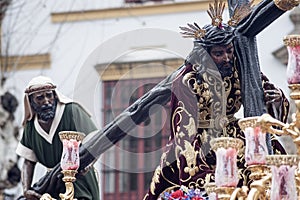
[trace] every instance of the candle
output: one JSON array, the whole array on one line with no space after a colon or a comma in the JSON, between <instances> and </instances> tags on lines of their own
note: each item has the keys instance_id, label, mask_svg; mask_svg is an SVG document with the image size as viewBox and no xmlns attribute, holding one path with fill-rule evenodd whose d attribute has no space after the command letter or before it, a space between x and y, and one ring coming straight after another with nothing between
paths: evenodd
<instances>
[{"instance_id":1,"label":"candle","mask_svg":"<svg viewBox=\"0 0 300 200\"><path fill-rule=\"evenodd\" d=\"M287 47L288 52L288 56L287 75L287 80L288 84L300 84L300 35L289 35L284 38L284 43Z\"/></svg>"},{"instance_id":2,"label":"candle","mask_svg":"<svg viewBox=\"0 0 300 200\"><path fill-rule=\"evenodd\" d=\"M300 46L296 46L294 47L287 47L289 55L288 65L287 70L288 84L299 84L300 82Z\"/></svg>"},{"instance_id":3,"label":"candle","mask_svg":"<svg viewBox=\"0 0 300 200\"><path fill-rule=\"evenodd\" d=\"M79 167L79 147L80 141L74 140L75 139L66 140L68 139L64 139L62 140L63 146L63 151L61 161L61 166L63 170L77 170Z\"/></svg>"},{"instance_id":4,"label":"candle","mask_svg":"<svg viewBox=\"0 0 300 200\"><path fill-rule=\"evenodd\" d=\"M271 166L272 174L272 181L270 195L270 199L273 200L296 200L298 199L297 194L296 182L295 177L295 171L299 162L299 157L296 155L271 155L267 156L267 164Z\"/></svg>"},{"instance_id":5,"label":"candle","mask_svg":"<svg viewBox=\"0 0 300 200\"><path fill-rule=\"evenodd\" d=\"M217 163L215 175L216 186L221 187L236 187L238 182L238 176L237 161L236 156L237 158L237 153L236 149L230 147L226 149L224 148L219 148L216 153L217 161Z\"/></svg>"},{"instance_id":6,"label":"candle","mask_svg":"<svg viewBox=\"0 0 300 200\"><path fill-rule=\"evenodd\" d=\"M72 131L60 131L59 134L60 139L62 142L63 146L63 150L61 158L61 168L64 170L77 170L79 167L80 162L79 157L79 146L81 142L85 136L85 134L80 132Z\"/></svg>"},{"instance_id":7,"label":"candle","mask_svg":"<svg viewBox=\"0 0 300 200\"><path fill-rule=\"evenodd\" d=\"M242 148L243 144L243 141L237 138L225 137L218 137L220 138L215 138L211 140L210 144L212 149L216 154L216 160L215 181L215 185L218 187L236 187L239 180L238 176L237 159L238 150Z\"/></svg>"},{"instance_id":8,"label":"candle","mask_svg":"<svg viewBox=\"0 0 300 200\"><path fill-rule=\"evenodd\" d=\"M266 142L266 137L265 133L262 133L260 127L246 127L244 132L245 132L246 145L245 156L246 164L248 165L265 164L266 160L266 157L268 154Z\"/></svg>"},{"instance_id":9,"label":"candle","mask_svg":"<svg viewBox=\"0 0 300 200\"><path fill-rule=\"evenodd\" d=\"M296 167L292 166L282 165L283 166L275 167L277 166L272 166L272 183L271 200L296 200L297 198L296 190L295 175L295 171Z\"/></svg>"}]
</instances>

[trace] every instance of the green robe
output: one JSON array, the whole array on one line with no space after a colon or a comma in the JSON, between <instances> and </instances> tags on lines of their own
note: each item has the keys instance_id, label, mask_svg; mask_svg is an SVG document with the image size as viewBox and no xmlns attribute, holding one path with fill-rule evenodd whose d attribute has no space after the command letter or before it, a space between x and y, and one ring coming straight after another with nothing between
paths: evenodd
<instances>
[{"instance_id":1,"label":"green robe","mask_svg":"<svg viewBox=\"0 0 300 200\"><path fill-rule=\"evenodd\" d=\"M61 109L61 115L56 113L54 121L60 119L57 123L57 128L53 132L53 136L52 143L53 144L49 143L49 139L45 138L36 124L33 119L27 123L24 129L23 135L20 143L27 148L32 151L31 153L35 154L36 160L31 159L26 157L26 155L21 155L21 156L32 161L39 162L43 165L48 168L52 168L61 161L61 157L63 148L62 143L59 137L58 133L61 131L78 131L87 134L96 130L97 129L87 112L84 111L80 105L75 103L63 104L58 103L64 106L64 109ZM94 200L100 199L99 195L99 191L98 184L95 173L92 169L84 176L77 174L75 183L74 181L75 198L84 198ZM65 187L59 187L59 193L65 193ZM51 197L58 198L57 196L53 196ZM51 129L49 134L51 136ZM58 195L56 194L50 194L53 195Z\"/></svg>"}]
</instances>

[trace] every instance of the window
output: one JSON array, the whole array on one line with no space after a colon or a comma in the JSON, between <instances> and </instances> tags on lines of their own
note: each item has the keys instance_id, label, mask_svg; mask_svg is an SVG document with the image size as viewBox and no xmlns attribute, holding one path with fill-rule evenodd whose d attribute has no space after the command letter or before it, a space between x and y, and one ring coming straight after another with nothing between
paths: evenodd
<instances>
[{"instance_id":1,"label":"window","mask_svg":"<svg viewBox=\"0 0 300 200\"><path fill-rule=\"evenodd\" d=\"M118 142L116 146L103 154L103 165L102 169L104 190L104 199L110 199L129 200L142 199L148 190L152 179L153 172L159 163L162 152L162 148L167 142L169 130L169 124L167 118L168 108L168 104L159 111L151 115L150 118L140 125L137 125L133 130L129 132L125 138ZM103 112L104 122L108 123L130 105L160 82L164 78L154 78L150 79L139 79L115 81L107 81L103 82L104 100ZM104 166L109 164L111 166Z\"/></svg>"}]
</instances>

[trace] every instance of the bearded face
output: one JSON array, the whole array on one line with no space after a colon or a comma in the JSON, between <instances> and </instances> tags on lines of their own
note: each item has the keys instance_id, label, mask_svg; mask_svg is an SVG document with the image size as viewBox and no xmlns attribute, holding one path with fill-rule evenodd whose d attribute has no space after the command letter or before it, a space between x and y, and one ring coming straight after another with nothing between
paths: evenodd
<instances>
[{"instance_id":1,"label":"bearded face","mask_svg":"<svg viewBox=\"0 0 300 200\"><path fill-rule=\"evenodd\" d=\"M218 45L214 46L209 49L209 53L216 65L218 69L221 74L222 78L229 76L233 73L234 59L234 48L232 43L231 43L227 45Z\"/></svg>"},{"instance_id":2,"label":"bearded face","mask_svg":"<svg viewBox=\"0 0 300 200\"><path fill-rule=\"evenodd\" d=\"M37 115L39 120L41 120L47 122L53 119L55 115L55 112L57 103L57 99L53 91L51 90L47 91L45 91L33 93L30 97L30 104L33 110Z\"/></svg>"}]
</instances>

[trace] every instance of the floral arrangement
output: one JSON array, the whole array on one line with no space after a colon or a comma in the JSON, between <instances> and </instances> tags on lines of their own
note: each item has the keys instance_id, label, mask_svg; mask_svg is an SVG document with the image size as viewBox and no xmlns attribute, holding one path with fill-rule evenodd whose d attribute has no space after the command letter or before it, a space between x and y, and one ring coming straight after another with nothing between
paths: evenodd
<instances>
[{"instance_id":1,"label":"floral arrangement","mask_svg":"<svg viewBox=\"0 0 300 200\"><path fill-rule=\"evenodd\" d=\"M208 200L208 197L205 197L203 196L205 192L202 192L198 189L189 189L189 188L185 186L181 186L179 190L169 192L165 192L160 196L159 200Z\"/></svg>"}]
</instances>

